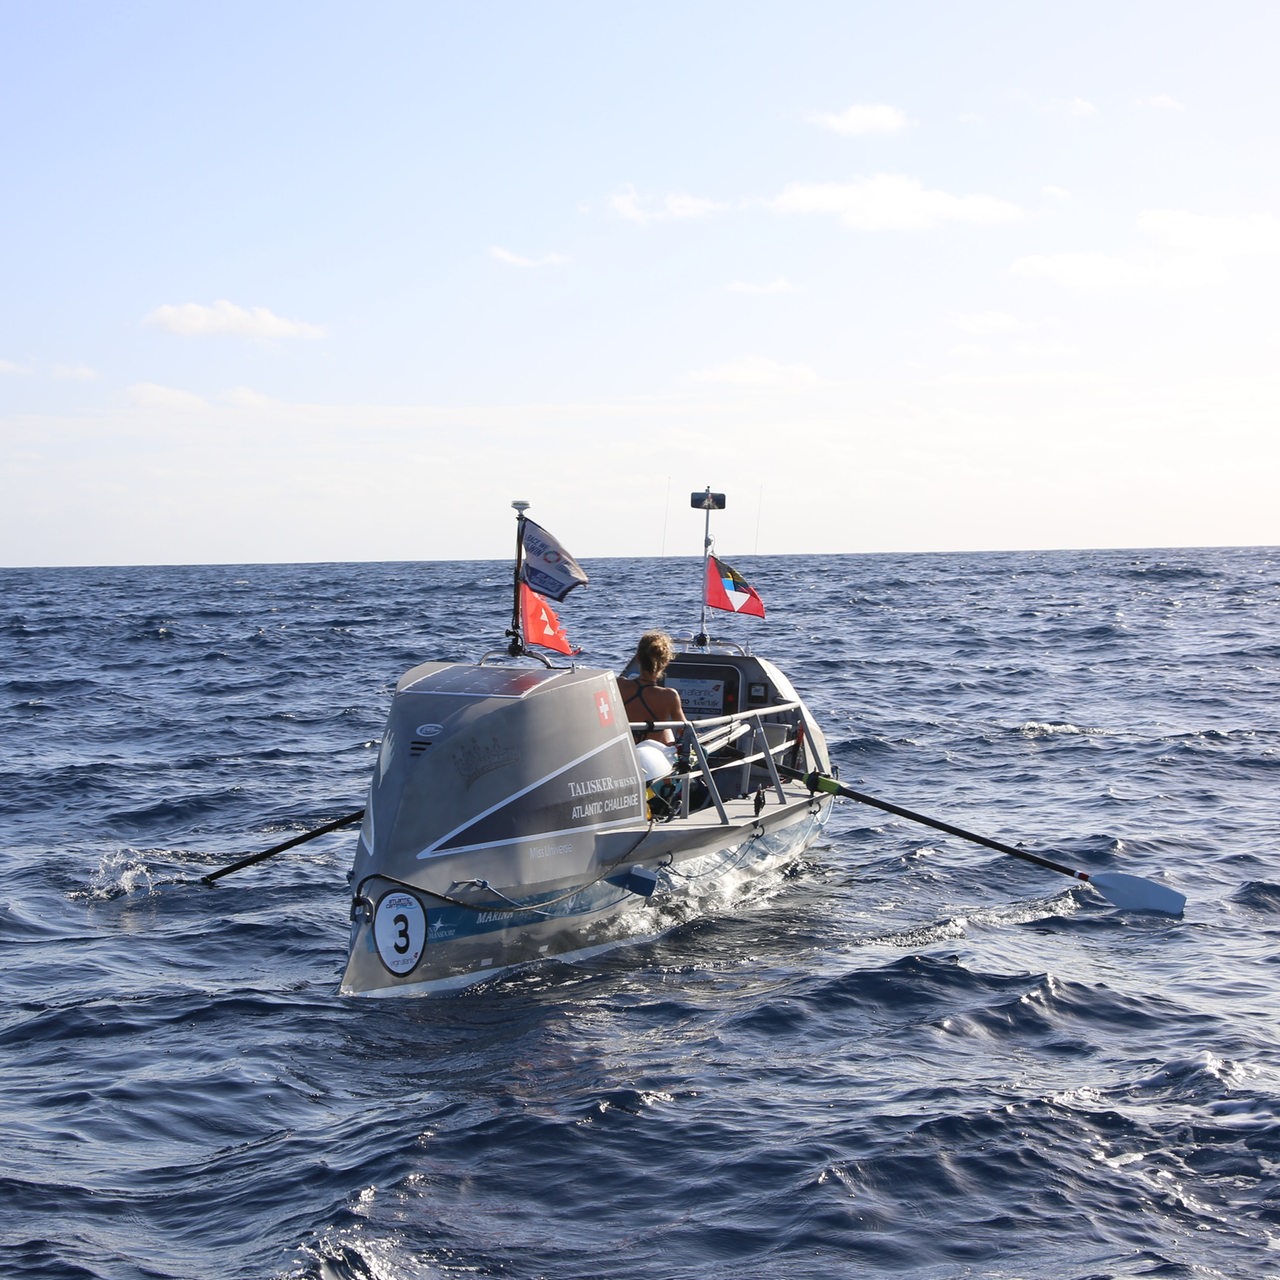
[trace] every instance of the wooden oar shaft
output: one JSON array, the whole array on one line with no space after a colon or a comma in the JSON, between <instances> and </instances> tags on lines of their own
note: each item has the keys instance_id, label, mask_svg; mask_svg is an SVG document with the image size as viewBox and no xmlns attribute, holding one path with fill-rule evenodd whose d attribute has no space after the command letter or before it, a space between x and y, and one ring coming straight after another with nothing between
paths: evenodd
<instances>
[{"instance_id":1,"label":"wooden oar shaft","mask_svg":"<svg viewBox=\"0 0 1280 1280\"><path fill-rule=\"evenodd\" d=\"M361 809L310 831L301 834L268 849L245 857L216 871L207 874L200 878L204 884L211 884L222 877L262 861L301 844L363 819L365 809Z\"/></svg>"}]
</instances>

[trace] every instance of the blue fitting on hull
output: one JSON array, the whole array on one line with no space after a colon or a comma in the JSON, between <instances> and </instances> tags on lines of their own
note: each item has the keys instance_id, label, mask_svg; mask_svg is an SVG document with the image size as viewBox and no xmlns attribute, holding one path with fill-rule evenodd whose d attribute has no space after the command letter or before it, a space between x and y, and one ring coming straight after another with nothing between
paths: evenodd
<instances>
[{"instance_id":1,"label":"blue fitting on hull","mask_svg":"<svg viewBox=\"0 0 1280 1280\"><path fill-rule=\"evenodd\" d=\"M634 867L629 871L623 886L629 891L647 899L653 895L657 887L658 881L658 875L656 871L640 867Z\"/></svg>"}]
</instances>

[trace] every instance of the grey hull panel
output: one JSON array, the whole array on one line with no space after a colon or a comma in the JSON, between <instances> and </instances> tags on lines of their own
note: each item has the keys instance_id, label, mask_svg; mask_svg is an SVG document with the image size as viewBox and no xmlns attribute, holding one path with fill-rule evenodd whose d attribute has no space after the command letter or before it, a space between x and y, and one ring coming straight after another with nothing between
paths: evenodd
<instances>
[{"instance_id":1,"label":"grey hull panel","mask_svg":"<svg viewBox=\"0 0 1280 1280\"><path fill-rule=\"evenodd\" d=\"M791 861L817 837L827 817L830 802L801 800L739 827L659 828L636 848L636 857L576 886L468 890L467 899L374 875L367 881L353 921L350 957L340 990L346 995L409 996L447 992L480 982L506 971L553 958L570 959L654 934L677 918L664 908L677 902L695 905L727 876L750 880L768 868Z\"/></svg>"}]
</instances>

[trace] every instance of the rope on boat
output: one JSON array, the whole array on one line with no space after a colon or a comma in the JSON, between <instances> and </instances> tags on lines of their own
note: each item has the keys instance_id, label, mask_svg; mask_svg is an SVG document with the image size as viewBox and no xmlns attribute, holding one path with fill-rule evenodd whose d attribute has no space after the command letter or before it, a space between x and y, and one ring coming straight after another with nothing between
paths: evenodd
<instances>
[{"instance_id":1,"label":"rope on boat","mask_svg":"<svg viewBox=\"0 0 1280 1280\"><path fill-rule=\"evenodd\" d=\"M633 857L640 846L652 833L654 824L651 818L646 829L629 850L603 869L596 878L557 897L535 904L523 904L509 898L485 880L473 880L464 884L487 890L509 906L511 910L538 914L550 918L555 914L544 909L574 897L604 880L620 866ZM449 905L478 912L493 911L493 903L474 903L407 882L381 872L374 872L364 878L357 887L353 896L351 919L355 918L356 907L363 903L371 914L373 905L363 892L365 885L371 880L380 879L416 894L432 898Z\"/></svg>"},{"instance_id":2,"label":"rope on boat","mask_svg":"<svg viewBox=\"0 0 1280 1280\"><path fill-rule=\"evenodd\" d=\"M748 836L744 839L739 847L740 854L736 861L731 864L723 864L703 872L695 874L677 871L669 861L660 868L674 878L692 882L725 874L726 872L736 870L744 864L754 843L766 834L763 825L757 822Z\"/></svg>"}]
</instances>

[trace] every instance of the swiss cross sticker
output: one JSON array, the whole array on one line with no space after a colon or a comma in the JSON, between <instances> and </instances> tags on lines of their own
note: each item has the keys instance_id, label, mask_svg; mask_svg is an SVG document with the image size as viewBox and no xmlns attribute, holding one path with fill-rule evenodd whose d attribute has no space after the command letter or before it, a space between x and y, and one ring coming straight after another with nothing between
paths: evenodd
<instances>
[{"instance_id":1,"label":"swiss cross sticker","mask_svg":"<svg viewBox=\"0 0 1280 1280\"><path fill-rule=\"evenodd\" d=\"M602 692L597 697L597 710L601 724L607 727L612 721L612 712L607 694Z\"/></svg>"}]
</instances>

